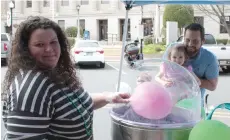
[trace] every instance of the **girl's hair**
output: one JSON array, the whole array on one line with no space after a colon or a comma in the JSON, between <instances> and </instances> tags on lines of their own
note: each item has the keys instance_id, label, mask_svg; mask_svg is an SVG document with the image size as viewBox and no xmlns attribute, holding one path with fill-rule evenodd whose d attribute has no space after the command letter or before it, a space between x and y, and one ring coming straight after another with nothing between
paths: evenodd
<instances>
[{"instance_id":1,"label":"girl's hair","mask_svg":"<svg viewBox=\"0 0 230 140\"><path fill-rule=\"evenodd\" d=\"M55 32L57 36L60 46L61 52L59 60L57 65L55 69L53 70L42 71L42 73L49 77L54 82L63 86L67 86L74 89L79 88L81 87L81 83L79 79L76 75L76 71L74 65L71 60L69 52L70 48L70 46L66 36L58 24L51 20L50 19L38 16L34 16L30 17L25 21L20 24L15 34L15 36L12 43L11 55L9 59L8 68L4 81L3 93L4 92L9 89L9 88L16 75L19 74L19 70L27 71L29 70L33 70L38 71L36 68L36 61L32 56L29 51L28 43L30 39L32 33L37 29L53 29Z\"/></svg>"},{"instance_id":2,"label":"girl's hair","mask_svg":"<svg viewBox=\"0 0 230 140\"><path fill-rule=\"evenodd\" d=\"M185 59L189 58L188 57L188 55L186 49L186 45L182 44L176 44L172 46L170 46L170 48L168 50L168 60L170 60L172 51L180 52L184 53Z\"/></svg>"}]
</instances>

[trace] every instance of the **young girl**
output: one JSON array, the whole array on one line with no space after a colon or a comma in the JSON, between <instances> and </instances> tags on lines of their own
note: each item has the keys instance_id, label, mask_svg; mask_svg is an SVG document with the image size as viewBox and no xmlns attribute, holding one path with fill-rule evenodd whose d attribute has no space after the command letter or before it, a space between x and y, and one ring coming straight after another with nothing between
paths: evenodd
<instances>
[{"instance_id":1,"label":"young girl","mask_svg":"<svg viewBox=\"0 0 230 140\"><path fill-rule=\"evenodd\" d=\"M184 65L187 59L188 59L188 54L187 56L185 45L181 44L177 44L176 46L172 47L168 50L168 60L176 63L184 67L190 71L193 76L194 76L198 83L199 86L201 84L199 78L193 73L192 68L191 66L186 66ZM170 75L166 74L166 70L170 73L170 67L169 69L166 63L163 63L160 68L160 72L155 76L155 80L164 85L168 87L173 85L173 81L171 80L172 74L169 76ZM174 73L173 70L171 73Z\"/></svg>"},{"instance_id":2,"label":"young girl","mask_svg":"<svg viewBox=\"0 0 230 140\"><path fill-rule=\"evenodd\" d=\"M183 70L174 64L167 62L163 62L161 66L160 65L160 70L158 74L155 76L155 80L168 88L171 88L168 90L172 93L173 99L175 102L175 103L182 99L186 98L189 95L194 91L192 91L191 82L193 81L188 78L188 74ZM199 86L201 84L199 78L194 74L191 66L185 66L185 63L188 58L188 56L186 52L186 46L182 44L178 44L175 46L171 47L168 51L168 60L176 63L182 66L192 73L191 74L195 77L195 78Z\"/></svg>"}]
</instances>

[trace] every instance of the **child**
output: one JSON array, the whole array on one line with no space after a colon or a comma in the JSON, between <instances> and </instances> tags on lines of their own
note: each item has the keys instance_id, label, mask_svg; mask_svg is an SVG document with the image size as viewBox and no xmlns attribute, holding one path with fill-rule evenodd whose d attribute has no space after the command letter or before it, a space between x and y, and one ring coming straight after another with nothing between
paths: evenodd
<instances>
[{"instance_id":1,"label":"child","mask_svg":"<svg viewBox=\"0 0 230 140\"><path fill-rule=\"evenodd\" d=\"M171 47L168 51L168 60L176 63L182 66L183 66L190 71L193 76L194 76L198 83L199 86L201 84L199 78L193 73L192 68L191 66L186 66L184 65L187 59L188 59L188 54L187 56L185 45L181 44L177 44L176 46ZM173 82L170 77L172 77L173 76L168 76L165 71L166 71L167 68L170 74L170 69L168 68L167 67L165 63L164 62L161 66L160 71L155 77L155 80L164 85L165 86L169 87L172 86Z\"/></svg>"},{"instance_id":2,"label":"child","mask_svg":"<svg viewBox=\"0 0 230 140\"><path fill-rule=\"evenodd\" d=\"M160 72L155 76L155 80L170 89L169 89L172 94L175 103L185 98L190 95L193 91L192 90L191 84L192 80L189 79L187 73L182 73L186 71L184 71L182 70L174 64L165 62L161 65L160 70ZM168 51L168 60L176 63L182 66L192 73L191 74L195 77L195 78L199 86L201 84L199 78L193 73L192 68L191 66L186 66L184 65L187 59L188 59L188 54L187 56L185 45L181 44L176 44L176 46L172 46Z\"/></svg>"}]
</instances>

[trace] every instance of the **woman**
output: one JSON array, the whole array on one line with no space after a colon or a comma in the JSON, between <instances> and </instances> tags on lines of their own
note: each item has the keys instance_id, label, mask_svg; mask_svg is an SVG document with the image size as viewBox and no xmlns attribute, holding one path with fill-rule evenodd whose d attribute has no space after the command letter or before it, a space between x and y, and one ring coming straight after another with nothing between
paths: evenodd
<instances>
[{"instance_id":1,"label":"woman","mask_svg":"<svg viewBox=\"0 0 230 140\"><path fill-rule=\"evenodd\" d=\"M124 103L128 102L129 94L124 93L114 94L97 94L97 96L91 98L87 92L83 89L80 81L76 74L74 66L70 59L69 50L69 45L66 37L59 26L54 22L46 18L40 17L32 17L21 23L16 32L12 47L11 58L10 58L7 72L4 83L4 93L7 93L7 102L4 110L3 111L4 120L7 131L7 139L23 139L40 140L44 139L53 140L57 139L60 140L64 139L85 140L93 139L92 130L93 110L105 106L108 102L119 103Z\"/></svg>"}]
</instances>

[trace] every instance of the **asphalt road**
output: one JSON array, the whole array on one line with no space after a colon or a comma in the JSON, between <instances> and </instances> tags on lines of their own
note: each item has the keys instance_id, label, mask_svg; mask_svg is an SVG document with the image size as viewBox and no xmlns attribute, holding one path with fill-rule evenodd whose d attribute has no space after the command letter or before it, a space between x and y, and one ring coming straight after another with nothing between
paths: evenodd
<instances>
[{"instance_id":1,"label":"asphalt road","mask_svg":"<svg viewBox=\"0 0 230 140\"><path fill-rule=\"evenodd\" d=\"M94 66L84 66L79 69L79 75L83 83L85 89L92 94L96 94L104 91L108 91L115 92L115 86L118 80L119 62L113 61L115 62L107 62L104 69L97 68ZM111 140L111 122L110 118L109 111L113 105L108 105L101 109L96 110L94 116L94 130L95 140ZM223 74L221 73L219 77L219 82L218 86L216 90L212 92L206 92L210 94L208 102L210 106L214 106L226 102L230 102L230 96L229 92L230 88L229 84L230 82L230 74ZM121 81L128 83L131 87L135 87L136 83L136 78L141 71L148 70L152 71L152 74L155 74L158 70L158 62L146 65L145 69L135 70L129 68L125 65L123 65L122 77ZM219 110L214 114L213 118L222 121L230 126L230 112L223 110ZM2 75L1 82L4 76L7 69L6 67L1 67L1 77ZM3 124L2 125L2 133L5 132Z\"/></svg>"}]
</instances>

